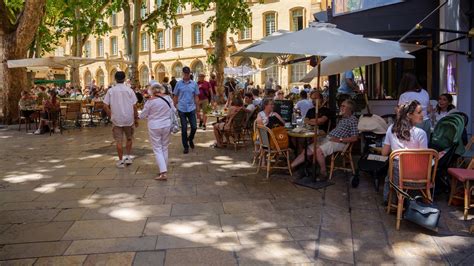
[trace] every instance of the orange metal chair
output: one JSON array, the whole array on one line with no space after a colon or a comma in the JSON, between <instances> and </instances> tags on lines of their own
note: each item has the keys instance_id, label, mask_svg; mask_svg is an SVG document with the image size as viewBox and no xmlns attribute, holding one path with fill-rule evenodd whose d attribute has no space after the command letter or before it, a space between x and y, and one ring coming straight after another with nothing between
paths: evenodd
<instances>
[{"instance_id":1,"label":"orange metal chair","mask_svg":"<svg viewBox=\"0 0 474 266\"><path fill-rule=\"evenodd\" d=\"M432 199L430 190L433 186L435 179L437 166L439 157L438 152L432 149L409 149L405 150L398 150L391 153L389 160L389 179L402 190L406 192L409 190L419 190L425 198ZM397 210L397 218L396 229L399 230L402 217L404 197L402 194L397 192L398 202L396 206ZM399 182L395 183L393 172L395 163L399 163ZM392 205L392 198L394 189L390 188L388 199L387 213L390 213Z\"/></svg>"}]
</instances>

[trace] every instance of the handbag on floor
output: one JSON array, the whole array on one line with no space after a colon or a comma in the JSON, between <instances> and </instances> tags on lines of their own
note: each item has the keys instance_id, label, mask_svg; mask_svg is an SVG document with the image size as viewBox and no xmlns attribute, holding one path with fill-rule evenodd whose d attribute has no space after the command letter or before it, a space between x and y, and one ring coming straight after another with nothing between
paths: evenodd
<instances>
[{"instance_id":1,"label":"handbag on floor","mask_svg":"<svg viewBox=\"0 0 474 266\"><path fill-rule=\"evenodd\" d=\"M406 205L405 210L403 214L403 219L407 220L433 231L438 231L438 225L441 213L441 211L434 205L432 200L427 199L430 203L423 202L424 197L420 196L412 197L407 193L402 190L391 181L389 181L391 186L399 193L403 195L406 199Z\"/></svg>"}]
</instances>

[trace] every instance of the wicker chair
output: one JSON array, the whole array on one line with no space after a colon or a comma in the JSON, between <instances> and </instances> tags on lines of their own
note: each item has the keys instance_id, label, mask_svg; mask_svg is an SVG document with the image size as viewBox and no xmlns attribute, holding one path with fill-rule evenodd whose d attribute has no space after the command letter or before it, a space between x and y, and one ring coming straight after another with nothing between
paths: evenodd
<instances>
[{"instance_id":1,"label":"wicker chair","mask_svg":"<svg viewBox=\"0 0 474 266\"><path fill-rule=\"evenodd\" d=\"M331 156L330 169L329 180L331 180L333 175L334 170L339 169L347 171L352 171L352 174L355 175L355 169L353 160L352 155L352 150L353 144L356 142L351 142L346 144L343 150L339 152L334 152ZM342 165L340 166L335 166L336 161L338 158L342 158ZM349 165L350 168L348 168L348 163Z\"/></svg>"},{"instance_id":2,"label":"wicker chair","mask_svg":"<svg viewBox=\"0 0 474 266\"><path fill-rule=\"evenodd\" d=\"M237 150L237 146L240 144L244 145L245 144L244 135L244 128L246 120L247 115L244 109L240 109L235 115L231 122L230 129L228 130L224 130L224 135L228 140L232 139L232 141L234 145L234 149Z\"/></svg>"},{"instance_id":3,"label":"wicker chair","mask_svg":"<svg viewBox=\"0 0 474 266\"><path fill-rule=\"evenodd\" d=\"M268 127L257 125L258 135L260 145L260 149L259 162L257 167L257 173L259 173L261 167L266 167L267 171L266 178L269 179L270 173L272 168L277 169L287 169L292 177L291 163L289 157L290 149L280 149L280 148L272 131ZM277 160L282 154L285 158L286 162L286 167L272 167L271 162ZM266 166L262 166L262 162L266 157ZM274 148L273 149L271 143L273 143Z\"/></svg>"},{"instance_id":4,"label":"wicker chair","mask_svg":"<svg viewBox=\"0 0 474 266\"><path fill-rule=\"evenodd\" d=\"M81 102L69 102L71 103L66 103L66 107L62 113L62 119L64 122L69 121L73 121L74 125L74 127L79 128L80 128L80 120L82 115Z\"/></svg>"}]
</instances>

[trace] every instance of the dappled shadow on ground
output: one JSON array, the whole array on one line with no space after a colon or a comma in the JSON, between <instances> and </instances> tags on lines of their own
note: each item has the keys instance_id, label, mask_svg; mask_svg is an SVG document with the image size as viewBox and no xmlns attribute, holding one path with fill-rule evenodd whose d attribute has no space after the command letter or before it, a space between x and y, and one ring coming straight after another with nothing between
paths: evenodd
<instances>
[{"instance_id":1,"label":"dappled shadow on ground","mask_svg":"<svg viewBox=\"0 0 474 266\"><path fill-rule=\"evenodd\" d=\"M170 265L248 264L349 263L451 264L473 264L474 239L467 232L468 223L461 220L461 208L448 207L444 198L436 199L443 211L439 234L435 234L403 221L401 231L395 231L395 216L386 214L380 205L381 195L373 190L370 176L364 176L358 189L347 188L349 176L342 172L337 172L334 185L322 190L313 190L293 185L286 171L276 171L268 181L251 164L252 149L250 145L236 152L232 149L211 149L212 139L211 133L198 132L195 151L182 156L179 136L174 136L170 150L169 181L159 182L151 178L158 172L144 127L138 130L134 147L135 163L125 169L115 169L114 164L114 144L111 140L110 127L68 131L64 135L36 136L10 131L0 131L1 154L0 194L0 260L25 258L40 262L40 257L72 256L76 259L91 260L95 254L107 254L107 260L124 259L121 264L128 264L145 256L162 254L161 259Z\"/></svg>"}]
</instances>

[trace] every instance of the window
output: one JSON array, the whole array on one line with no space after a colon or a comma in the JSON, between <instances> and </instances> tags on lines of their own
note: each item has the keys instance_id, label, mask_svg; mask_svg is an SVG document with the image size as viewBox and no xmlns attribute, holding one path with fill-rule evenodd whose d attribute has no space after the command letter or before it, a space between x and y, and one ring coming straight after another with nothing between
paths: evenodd
<instances>
[{"instance_id":1,"label":"window","mask_svg":"<svg viewBox=\"0 0 474 266\"><path fill-rule=\"evenodd\" d=\"M109 78L109 85L116 84L115 79L115 75L117 71L117 69L115 68L113 68L110 73Z\"/></svg>"},{"instance_id":2,"label":"window","mask_svg":"<svg viewBox=\"0 0 474 266\"><path fill-rule=\"evenodd\" d=\"M146 16L147 14L147 7L145 3L143 3L140 11L140 15L143 20Z\"/></svg>"},{"instance_id":3,"label":"window","mask_svg":"<svg viewBox=\"0 0 474 266\"><path fill-rule=\"evenodd\" d=\"M276 31L277 30L276 19L276 14L274 11L273 13L269 13L264 16L265 17L264 22L265 20L265 32L264 30L265 36L266 36L270 35Z\"/></svg>"},{"instance_id":4,"label":"window","mask_svg":"<svg viewBox=\"0 0 474 266\"><path fill-rule=\"evenodd\" d=\"M92 80L92 76L89 70L87 70L84 75L84 82L85 86L87 86L91 84Z\"/></svg>"},{"instance_id":5,"label":"window","mask_svg":"<svg viewBox=\"0 0 474 266\"><path fill-rule=\"evenodd\" d=\"M110 47L111 55L114 56L118 55L118 41L117 37L111 37L111 42Z\"/></svg>"},{"instance_id":6,"label":"window","mask_svg":"<svg viewBox=\"0 0 474 266\"><path fill-rule=\"evenodd\" d=\"M98 39L97 42L97 57L103 57L104 55L104 46L103 39Z\"/></svg>"},{"instance_id":7,"label":"window","mask_svg":"<svg viewBox=\"0 0 474 266\"><path fill-rule=\"evenodd\" d=\"M200 61L198 61L194 63L191 68L191 71L194 76L194 77L198 77L200 73L204 73L204 67L202 62Z\"/></svg>"},{"instance_id":8,"label":"window","mask_svg":"<svg viewBox=\"0 0 474 266\"><path fill-rule=\"evenodd\" d=\"M105 84L104 73L102 69L99 69L96 74L96 79L98 83L97 85L100 86L104 86Z\"/></svg>"},{"instance_id":9,"label":"window","mask_svg":"<svg viewBox=\"0 0 474 266\"><path fill-rule=\"evenodd\" d=\"M240 35L239 36L241 40L247 40L251 39L251 28L249 27L245 27L240 31Z\"/></svg>"},{"instance_id":10,"label":"window","mask_svg":"<svg viewBox=\"0 0 474 266\"><path fill-rule=\"evenodd\" d=\"M291 30L294 31L298 31L303 29L304 25L304 18L303 13L304 15L303 9L299 9L291 11Z\"/></svg>"},{"instance_id":11,"label":"window","mask_svg":"<svg viewBox=\"0 0 474 266\"><path fill-rule=\"evenodd\" d=\"M117 25L117 15L114 11L111 16L111 23L112 27L118 26Z\"/></svg>"},{"instance_id":12,"label":"window","mask_svg":"<svg viewBox=\"0 0 474 266\"><path fill-rule=\"evenodd\" d=\"M145 33L141 33L140 40L140 51L143 52L149 51L148 50L148 34L144 32Z\"/></svg>"},{"instance_id":13,"label":"window","mask_svg":"<svg viewBox=\"0 0 474 266\"><path fill-rule=\"evenodd\" d=\"M193 45L202 45L203 43L203 37L202 24L198 23L200 24L195 24L192 26L193 34L192 38L193 42Z\"/></svg>"},{"instance_id":14,"label":"window","mask_svg":"<svg viewBox=\"0 0 474 266\"><path fill-rule=\"evenodd\" d=\"M140 84L142 87L148 85L149 81L149 74L148 67L144 66L143 66L140 71L139 78Z\"/></svg>"},{"instance_id":15,"label":"window","mask_svg":"<svg viewBox=\"0 0 474 266\"><path fill-rule=\"evenodd\" d=\"M300 82L301 79L306 75L307 69L307 65L306 61L305 61L293 64L290 65L290 68L291 74L290 81L291 83L295 83Z\"/></svg>"},{"instance_id":16,"label":"window","mask_svg":"<svg viewBox=\"0 0 474 266\"><path fill-rule=\"evenodd\" d=\"M164 35L164 30L160 30L157 32L156 43L156 50L163 50L165 49L165 45L164 40L165 42Z\"/></svg>"},{"instance_id":17,"label":"window","mask_svg":"<svg viewBox=\"0 0 474 266\"><path fill-rule=\"evenodd\" d=\"M173 48L178 48L182 47L182 28L180 27L176 27L174 28L173 29Z\"/></svg>"},{"instance_id":18,"label":"window","mask_svg":"<svg viewBox=\"0 0 474 266\"><path fill-rule=\"evenodd\" d=\"M155 71L155 76L156 76L158 81L161 82L162 82L166 74L166 69L164 65L162 64L160 64L156 66Z\"/></svg>"},{"instance_id":19,"label":"window","mask_svg":"<svg viewBox=\"0 0 474 266\"><path fill-rule=\"evenodd\" d=\"M270 58L265 61L264 66L265 71L263 71L263 81L265 82L272 78L274 82L278 82L279 78L278 71L278 60L275 58Z\"/></svg>"},{"instance_id":20,"label":"window","mask_svg":"<svg viewBox=\"0 0 474 266\"><path fill-rule=\"evenodd\" d=\"M84 45L84 55L86 58L90 58L91 56L91 46L90 41L87 41Z\"/></svg>"},{"instance_id":21,"label":"window","mask_svg":"<svg viewBox=\"0 0 474 266\"><path fill-rule=\"evenodd\" d=\"M156 0L156 6L159 7L163 4L163 0Z\"/></svg>"},{"instance_id":22,"label":"window","mask_svg":"<svg viewBox=\"0 0 474 266\"><path fill-rule=\"evenodd\" d=\"M180 4L177 8L176 13L178 14L182 14L182 12L183 10L181 5Z\"/></svg>"},{"instance_id":23,"label":"window","mask_svg":"<svg viewBox=\"0 0 474 266\"><path fill-rule=\"evenodd\" d=\"M175 63L175 64L172 69L172 76L176 77L176 79L181 79L182 77L182 71L183 65L179 62Z\"/></svg>"}]
</instances>

